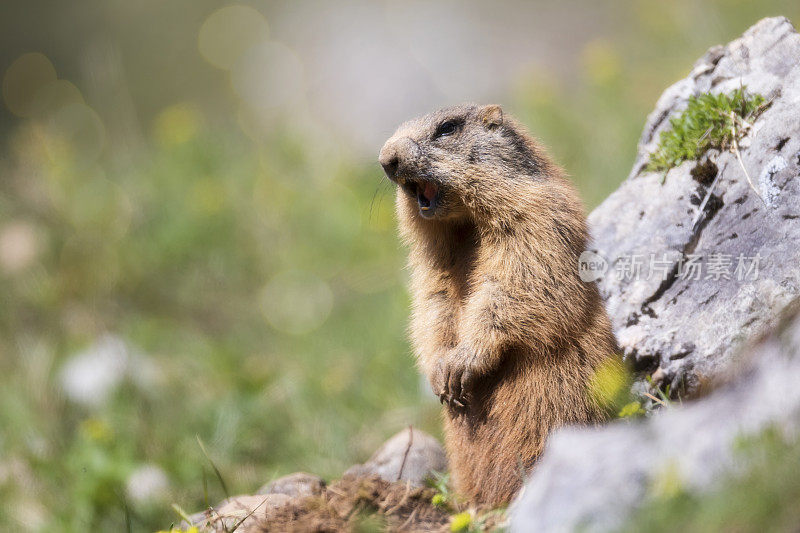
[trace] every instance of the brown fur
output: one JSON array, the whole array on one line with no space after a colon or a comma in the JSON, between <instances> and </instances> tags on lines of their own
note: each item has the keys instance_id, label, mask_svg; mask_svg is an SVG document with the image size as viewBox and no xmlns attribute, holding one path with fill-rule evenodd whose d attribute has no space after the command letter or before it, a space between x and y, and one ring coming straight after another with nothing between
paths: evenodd
<instances>
[{"instance_id":1,"label":"brown fur","mask_svg":"<svg viewBox=\"0 0 800 533\"><path fill-rule=\"evenodd\" d=\"M578 275L578 257L588 244L585 212L572 186L535 140L497 106L463 105L442 110L403 124L384 146L379 159L391 179L400 185L395 199L401 234L410 247L412 305L411 338L420 366L445 405L446 444L456 491L474 503L497 505L509 502L539 454L550 431L563 425L596 423L606 417L603 409L587 390L587 383L599 365L612 356L616 347L610 324L595 284L582 282ZM435 189L436 195L431 201L427 194Z\"/></svg>"}]
</instances>

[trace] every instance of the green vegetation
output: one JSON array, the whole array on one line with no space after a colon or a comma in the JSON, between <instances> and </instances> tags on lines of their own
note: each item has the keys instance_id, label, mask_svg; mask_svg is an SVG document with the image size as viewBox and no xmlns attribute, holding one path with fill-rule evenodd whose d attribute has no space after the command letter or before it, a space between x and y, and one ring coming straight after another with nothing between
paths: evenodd
<instances>
[{"instance_id":1,"label":"green vegetation","mask_svg":"<svg viewBox=\"0 0 800 533\"><path fill-rule=\"evenodd\" d=\"M757 437L743 440L738 446L737 464L742 466L737 473L732 473L720 481L716 489L706 494L697 494L674 482L666 483L671 489L661 490L643 507L626 527L625 531L669 532L674 531L698 532L715 531L759 532L768 531L794 531L800 523L800 441L787 441L777 430L768 430Z\"/></svg>"},{"instance_id":2,"label":"green vegetation","mask_svg":"<svg viewBox=\"0 0 800 533\"><path fill-rule=\"evenodd\" d=\"M599 405L611 416L615 415L621 418L632 417L644 412L632 394L631 387L634 377L618 355L613 355L597 368L588 383L588 393L595 401Z\"/></svg>"},{"instance_id":3,"label":"green vegetation","mask_svg":"<svg viewBox=\"0 0 800 533\"><path fill-rule=\"evenodd\" d=\"M411 423L434 434L439 433L438 404L425 400L404 333L409 308L403 278L404 257L394 227L392 202L385 189L372 201L381 180L377 169L331 158L322 172L299 138L286 135L255 151L245 137L208 133L196 111L168 109L155 124L154 141L141 158L125 165L111 159L88 167L69 155L70 145L55 132L32 123L16 135L13 153L3 162L0 190L0 224L7 242L26 252L24 269L7 258L0 281L0 371L4 400L0 406L0 481L0 496L13 512L0 513L0 529L17 529L16 523L74 531L123 529L128 519L135 531L163 529L176 520L170 502L192 512L226 496L198 439L234 494L251 491L275 476L303 469L331 478L373 452L387 436ZM122 380L96 401L82 402L65 391L63 369L87 351L106 354L121 350L127 359ZM152 500L133 499L127 483L136 471L155 464L169 481ZM97 344L108 333L117 341Z\"/></svg>"},{"instance_id":4,"label":"green vegetation","mask_svg":"<svg viewBox=\"0 0 800 533\"><path fill-rule=\"evenodd\" d=\"M450 530L456 532L478 533L492 531L503 531L507 520L505 507L477 511L473 508L467 509L467 505L450 489L450 477L448 473L436 473L428 481L428 485L437 491L432 498L431 504L446 511L450 514Z\"/></svg>"},{"instance_id":5,"label":"green vegetation","mask_svg":"<svg viewBox=\"0 0 800 533\"><path fill-rule=\"evenodd\" d=\"M618 415L619 418L635 418L646 414L644 409L639 401L633 401L626 404L619 410Z\"/></svg>"},{"instance_id":6,"label":"green vegetation","mask_svg":"<svg viewBox=\"0 0 800 533\"><path fill-rule=\"evenodd\" d=\"M729 150L740 139L747 130L750 122L762 109L765 102L763 96L756 94L750 96L743 86L729 94L713 94L709 93L690 97L687 108L679 115L670 119L670 128L661 132L658 148L651 156L646 170L664 172L688 160L698 160L708 149Z\"/></svg>"},{"instance_id":7,"label":"green vegetation","mask_svg":"<svg viewBox=\"0 0 800 533\"><path fill-rule=\"evenodd\" d=\"M455 496L450 489L449 484L449 473L444 473L434 472L431 478L427 480L429 486L437 491L433 497L431 502L434 506L442 508L446 510L452 510L455 500Z\"/></svg>"},{"instance_id":8,"label":"green vegetation","mask_svg":"<svg viewBox=\"0 0 800 533\"><path fill-rule=\"evenodd\" d=\"M451 520L450 531L455 532L466 532L470 530L472 525L472 515L468 512L462 512L452 516Z\"/></svg>"}]
</instances>

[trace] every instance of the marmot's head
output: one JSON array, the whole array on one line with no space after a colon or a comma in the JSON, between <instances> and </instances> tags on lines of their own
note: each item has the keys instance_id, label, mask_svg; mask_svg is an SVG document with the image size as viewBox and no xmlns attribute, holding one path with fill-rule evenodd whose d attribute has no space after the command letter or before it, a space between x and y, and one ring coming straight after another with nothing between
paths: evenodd
<instances>
[{"instance_id":1,"label":"marmot's head","mask_svg":"<svg viewBox=\"0 0 800 533\"><path fill-rule=\"evenodd\" d=\"M400 186L401 192L409 203L415 202L421 217L440 220L463 218L471 212L477 197L483 200L496 197L499 202L504 195L495 193L519 191L520 180L534 180L545 171L549 163L529 136L516 121L504 115L500 106L466 104L443 109L404 123L384 145L379 156L379 161L389 178Z\"/></svg>"}]
</instances>

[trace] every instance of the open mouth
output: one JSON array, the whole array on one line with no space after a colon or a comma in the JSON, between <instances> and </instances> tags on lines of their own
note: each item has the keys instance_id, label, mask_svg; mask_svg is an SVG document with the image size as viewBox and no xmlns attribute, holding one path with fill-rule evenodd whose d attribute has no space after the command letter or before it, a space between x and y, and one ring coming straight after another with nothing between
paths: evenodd
<instances>
[{"instance_id":1,"label":"open mouth","mask_svg":"<svg viewBox=\"0 0 800 533\"><path fill-rule=\"evenodd\" d=\"M423 182L416 184L416 195L421 215L427 218L432 217L437 206L439 190L437 186L429 182Z\"/></svg>"}]
</instances>

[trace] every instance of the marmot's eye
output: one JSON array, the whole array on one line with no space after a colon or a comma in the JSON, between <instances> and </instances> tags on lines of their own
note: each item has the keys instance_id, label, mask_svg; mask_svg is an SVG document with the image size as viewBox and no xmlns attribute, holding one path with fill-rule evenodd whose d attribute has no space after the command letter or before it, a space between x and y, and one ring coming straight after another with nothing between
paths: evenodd
<instances>
[{"instance_id":1,"label":"marmot's eye","mask_svg":"<svg viewBox=\"0 0 800 533\"><path fill-rule=\"evenodd\" d=\"M434 136L434 138L451 135L456 132L458 125L457 121L453 120L448 120L439 125Z\"/></svg>"}]
</instances>

